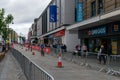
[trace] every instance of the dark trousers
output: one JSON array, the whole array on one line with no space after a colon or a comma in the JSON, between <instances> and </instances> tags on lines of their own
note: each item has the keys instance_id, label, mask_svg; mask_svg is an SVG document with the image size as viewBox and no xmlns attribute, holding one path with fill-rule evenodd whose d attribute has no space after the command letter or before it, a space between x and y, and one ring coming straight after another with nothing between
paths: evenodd
<instances>
[{"instance_id":1,"label":"dark trousers","mask_svg":"<svg viewBox=\"0 0 120 80\"><path fill-rule=\"evenodd\" d=\"M100 64L103 59L104 64L106 64L106 55L99 55L99 60Z\"/></svg>"},{"instance_id":2,"label":"dark trousers","mask_svg":"<svg viewBox=\"0 0 120 80\"><path fill-rule=\"evenodd\" d=\"M42 48L41 51L41 56L44 56L44 52Z\"/></svg>"}]
</instances>

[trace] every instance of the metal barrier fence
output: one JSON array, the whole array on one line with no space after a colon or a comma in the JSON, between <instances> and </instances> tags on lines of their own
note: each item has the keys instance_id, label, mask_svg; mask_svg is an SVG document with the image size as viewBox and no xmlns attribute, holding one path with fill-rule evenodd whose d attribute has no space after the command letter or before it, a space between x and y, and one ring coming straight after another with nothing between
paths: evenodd
<instances>
[{"instance_id":1,"label":"metal barrier fence","mask_svg":"<svg viewBox=\"0 0 120 80\"><path fill-rule=\"evenodd\" d=\"M44 70L36 64L28 59L28 58L23 55L18 51L14 49L11 49L11 51L13 55L19 63L27 79L28 80L54 80L54 78Z\"/></svg>"},{"instance_id":2,"label":"metal barrier fence","mask_svg":"<svg viewBox=\"0 0 120 80\"><path fill-rule=\"evenodd\" d=\"M93 68L91 69L95 69L99 71L103 71L107 73L107 74L116 75L114 76L119 76L120 74L120 55L115 55L107 56L106 54L106 61L107 59L106 65L102 64L99 64L99 59L98 61L97 53L89 52L84 53L84 54L83 56L82 53L83 55L82 51L80 56L80 54L75 53L77 54L74 54L74 52L72 53L65 53L63 54L63 58L64 60L68 60L69 61L83 66L87 66Z\"/></svg>"}]
</instances>

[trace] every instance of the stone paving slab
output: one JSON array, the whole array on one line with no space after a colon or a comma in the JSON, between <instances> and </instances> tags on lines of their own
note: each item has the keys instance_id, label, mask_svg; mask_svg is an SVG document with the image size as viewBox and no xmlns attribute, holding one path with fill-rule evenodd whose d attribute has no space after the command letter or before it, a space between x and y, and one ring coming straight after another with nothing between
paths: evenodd
<instances>
[{"instance_id":1,"label":"stone paving slab","mask_svg":"<svg viewBox=\"0 0 120 80\"><path fill-rule=\"evenodd\" d=\"M16 46L15 45L15 49L16 49L21 52L21 53L27 57L32 61L36 63L37 65L41 67L45 70L55 78L55 80L120 80L120 78L119 77L111 76L101 72L95 71L97 70L92 70L86 67L80 66L67 61L63 60L62 61L64 67L62 68L58 68L56 67L58 60L57 58L50 55L41 56L40 54L41 53L37 51L33 51L35 52L35 56L34 54L33 56L31 51L25 51L25 48L22 49Z\"/></svg>"},{"instance_id":2,"label":"stone paving slab","mask_svg":"<svg viewBox=\"0 0 120 80\"><path fill-rule=\"evenodd\" d=\"M10 52L7 53L7 55L6 53L4 58L0 63L0 80L26 80L26 79L20 67L19 66L19 65L16 61L14 57L12 56ZM18 75L20 74L23 76Z\"/></svg>"}]
</instances>

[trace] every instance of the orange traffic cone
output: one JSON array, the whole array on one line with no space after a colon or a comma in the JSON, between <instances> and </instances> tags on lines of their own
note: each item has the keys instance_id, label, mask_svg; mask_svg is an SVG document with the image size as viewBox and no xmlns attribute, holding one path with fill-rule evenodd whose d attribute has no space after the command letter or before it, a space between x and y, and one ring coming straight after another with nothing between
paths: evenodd
<instances>
[{"instance_id":1,"label":"orange traffic cone","mask_svg":"<svg viewBox=\"0 0 120 80\"><path fill-rule=\"evenodd\" d=\"M62 68L63 67L62 65L62 61L61 58L62 60L61 55L62 54L58 54L58 61L57 66L58 68Z\"/></svg>"},{"instance_id":2,"label":"orange traffic cone","mask_svg":"<svg viewBox=\"0 0 120 80\"><path fill-rule=\"evenodd\" d=\"M35 52L32 52L32 55L35 55Z\"/></svg>"}]
</instances>

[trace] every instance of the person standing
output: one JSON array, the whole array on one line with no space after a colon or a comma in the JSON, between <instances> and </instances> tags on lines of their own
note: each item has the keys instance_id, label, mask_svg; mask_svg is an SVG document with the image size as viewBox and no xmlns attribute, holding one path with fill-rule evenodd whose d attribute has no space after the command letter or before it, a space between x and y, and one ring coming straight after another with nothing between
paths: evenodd
<instances>
[{"instance_id":1,"label":"person standing","mask_svg":"<svg viewBox=\"0 0 120 80\"><path fill-rule=\"evenodd\" d=\"M78 45L76 45L76 48L75 46L77 53L78 54L76 55L81 56L81 47L78 43Z\"/></svg>"},{"instance_id":2,"label":"person standing","mask_svg":"<svg viewBox=\"0 0 120 80\"><path fill-rule=\"evenodd\" d=\"M62 55L65 51L66 53L66 45L65 44L61 44L61 49Z\"/></svg>"},{"instance_id":3,"label":"person standing","mask_svg":"<svg viewBox=\"0 0 120 80\"><path fill-rule=\"evenodd\" d=\"M54 51L57 55L57 47L58 47L56 43L54 43L53 46Z\"/></svg>"},{"instance_id":4,"label":"person standing","mask_svg":"<svg viewBox=\"0 0 120 80\"><path fill-rule=\"evenodd\" d=\"M44 50L45 46L42 42L40 45L41 52L41 56L44 56Z\"/></svg>"},{"instance_id":5,"label":"person standing","mask_svg":"<svg viewBox=\"0 0 120 80\"><path fill-rule=\"evenodd\" d=\"M106 64L106 52L104 46L105 45L101 45L101 47L99 51L99 61L100 65L103 60L104 64Z\"/></svg>"},{"instance_id":6,"label":"person standing","mask_svg":"<svg viewBox=\"0 0 120 80\"><path fill-rule=\"evenodd\" d=\"M88 47L84 44L83 43L82 50L83 51L82 56L85 57L86 56L87 48Z\"/></svg>"}]
</instances>

